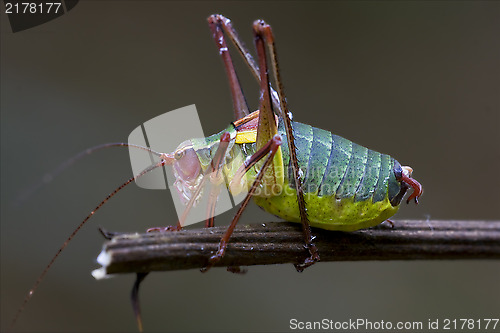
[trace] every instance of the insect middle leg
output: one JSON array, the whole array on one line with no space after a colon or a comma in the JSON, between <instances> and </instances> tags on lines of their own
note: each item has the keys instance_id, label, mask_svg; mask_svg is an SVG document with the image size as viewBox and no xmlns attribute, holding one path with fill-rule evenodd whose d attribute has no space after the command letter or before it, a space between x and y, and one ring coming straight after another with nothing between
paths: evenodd
<instances>
[{"instance_id":1,"label":"insect middle leg","mask_svg":"<svg viewBox=\"0 0 500 333\"><path fill-rule=\"evenodd\" d=\"M243 175L252 167L266 156L267 157L257 175L250 189L246 195L226 232L221 239L217 253L210 258L208 264L200 271L205 272L220 260L224 255L227 249L227 245L237 223L248 204L250 199L254 194L261 182L267 170L270 166L273 160L275 155L282 143L282 138L278 135L274 135L272 139L262 148L249 158L236 174ZM239 177L235 179L238 181Z\"/></svg>"}]
</instances>

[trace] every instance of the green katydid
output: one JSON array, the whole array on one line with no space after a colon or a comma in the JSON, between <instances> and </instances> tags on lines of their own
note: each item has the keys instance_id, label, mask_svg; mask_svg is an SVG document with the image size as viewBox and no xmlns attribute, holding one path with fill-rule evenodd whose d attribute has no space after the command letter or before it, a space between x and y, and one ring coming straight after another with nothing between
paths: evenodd
<instances>
[{"instance_id":1,"label":"green katydid","mask_svg":"<svg viewBox=\"0 0 500 333\"><path fill-rule=\"evenodd\" d=\"M221 171L226 177L230 191L237 192L239 187L246 186L249 190L248 197L253 196L254 202L269 212L289 221L300 222L304 225L305 240L311 255L305 262L296 266L300 270L320 259L313 242L309 226L332 230L352 231L377 225L396 213L402 199L409 187L415 189L406 202L414 199L417 204L422 191L421 185L411 177L412 168L403 167L392 157L368 149L329 132L304 124L292 122L283 91L271 27L261 20L256 21L253 26L259 62L258 66L240 41L229 20L221 15L213 15L207 19L225 66L231 88L236 121L223 131L205 139L192 139L185 142L172 154L175 158L166 158L167 163L183 171L177 173L177 183L182 193L188 192L188 209L200 194L187 190L209 171ZM249 114L225 41L223 31L230 37L260 83L260 102L258 111ZM245 206L245 200L219 245L219 252L210 259L209 267L222 257L231 233ZM273 72L276 82L277 94L269 85L266 46L270 51ZM232 150L236 150L249 157L239 169L232 167ZM269 154L275 155L268 168L264 170L261 159ZM274 144L279 146L275 151L271 148L276 134L287 144ZM222 164L213 163L220 160L221 151L227 157ZM213 225L213 217L207 216L207 226ZM183 228L182 216L175 229ZM160 231L166 228L154 228L149 231ZM221 149L223 141L228 143Z\"/></svg>"},{"instance_id":2,"label":"green katydid","mask_svg":"<svg viewBox=\"0 0 500 333\"><path fill-rule=\"evenodd\" d=\"M253 27L258 58L258 65L238 37L229 20L221 15L213 15L207 18L226 70L233 100L235 121L222 131L207 138L191 139L184 142L172 153L160 153L145 147L135 147L147 150L159 157L159 161L128 180L105 198L80 224L64 243L37 280L14 318L14 323L54 261L75 235L94 213L120 190L138 178L159 167L170 165L174 168L179 192L186 196L186 208L176 226L152 228L147 231L174 231L182 228L184 219L201 194L202 183L211 183L211 189L206 226L214 226L213 212L217 203L216 196L221 186L225 184L233 195L246 190L246 196L221 241L218 252L211 257L202 271L206 271L223 257L232 232L250 199L267 211L289 221L302 223L306 245L310 255L304 262L295 264L298 272L320 260L310 226L331 230L351 231L374 226L388 219L398 211L400 203L409 188L413 188L413 193L407 198L407 204L413 199L416 204L423 191L422 186L411 176L413 169L401 165L394 158L363 147L327 131L293 121L287 105L281 80L273 34L270 26L261 20L255 21ZM228 36L251 70L260 85L259 110L250 113L237 77L224 36ZM266 50L270 52L271 66L276 85L276 92L269 82ZM137 293L140 281L145 277L142 273L134 286L134 309L137 309ZM246 159L233 159L237 155L244 155ZM107 146L128 146L120 143Z\"/></svg>"}]
</instances>

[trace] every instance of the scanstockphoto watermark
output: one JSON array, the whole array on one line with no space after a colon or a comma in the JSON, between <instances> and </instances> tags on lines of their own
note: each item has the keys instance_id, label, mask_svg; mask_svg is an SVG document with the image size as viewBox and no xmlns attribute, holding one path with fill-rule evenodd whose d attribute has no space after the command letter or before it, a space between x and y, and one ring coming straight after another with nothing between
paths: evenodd
<instances>
[{"instance_id":1,"label":"scanstockphoto watermark","mask_svg":"<svg viewBox=\"0 0 500 333\"><path fill-rule=\"evenodd\" d=\"M411 330L416 331L424 329L424 323L421 321L400 321L396 322L380 320L381 321L371 321L367 319L351 319L344 321L337 321L325 318L319 321L299 321L298 319L292 318L289 323L289 328L292 330L314 330L337 331L368 331L381 330L379 331L388 330Z\"/></svg>"},{"instance_id":2,"label":"scanstockphoto watermark","mask_svg":"<svg viewBox=\"0 0 500 333\"><path fill-rule=\"evenodd\" d=\"M242 202L254 182L258 169L258 165L242 174L238 171L256 150L255 143L250 142L251 147L236 143L237 135L234 128L221 166L219 171L208 174L219 147L222 133L231 130L231 125L217 135L205 137L195 104L164 113L143 123L132 131L128 139L131 164L134 175L138 175L155 164L159 163L159 157L144 149L137 149L137 146L146 147L156 152L177 156L175 160L162 168L157 168L136 179L136 184L144 189L170 190L175 209L178 217L183 216L182 226L194 224L224 213ZM299 172L302 182L302 188L307 198L309 194L332 194L336 192L345 171L311 165L302 166ZM296 184L289 168L281 167L273 170L279 173L288 170L289 174L271 174L267 171L253 195L259 197L296 196ZM217 192L216 204L210 199ZM275 181L275 177L284 180L283 184ZM209 213L207 217L207 207L215 207ZM337 204L342 205L343 201L338 197ZM189 214L183 213L189 205Z\"/></svg>"},{"instance_id":3,"label":"scanstockphoto watermark","mask_svg":"<svg viewBox=\"0 0 500 333\"><path fill-rule=\"evenodd\" d=\"M362 332L385 331L426 331L438 331L442 330L446 331L489 332L498 331L500 318L435 318L424 321L390 321L378 320L374 321L365 318L351 319L343 321L338 321L326 318L319 321L301 321L293 317L289 322L289 329L296 331L308 330L339 331L358 331Z\"/></svg>"},{"instance_id":4,"label":"scanstockphoto watermark","mask_svg":"<svg viewBox=\"0 0 500 333\"><path fill-rule=\"evenodd\" d=\"M158 157L145 150L137 149L137 146L147 147L157 152L170 154L174 156L183 151L182 157L162 169L158 168L137 179L135 184L146 189L169 189L178 217L185 216L183 226L191 225L221 214L233 208L241 202L250 189L255 177L257 169L240 176L236 171L255 150L255 146L247 152L244 146L235 144L235 137L232 138L223 160L222 171L224 177L222 182L220 175L213 172L208 177L204 174L215 154L219 145L219 138L205 137L195 104L170 111L151 119L134 129L129 136L128 142L131 146L129 150L133 173L137 175L146 169L159 162ZM328 174L324 169L312 166L306 170L299 170L304 184L303 189L305 193L315 193L321 189L316 185L312 185L307 179L322 179L322 190L332 194L336 189L329 184L339 184L334 180L342 178L342 174L337 172L334 167ZM266 174L260 184L256 189L254 195L264 197L272 197L282 195L291 196L296 194L296 186L291 175L283 179L290 179L290 183L278 184L268 186L263 184L273 184L274 179L268 180ZM210 204L210 198L216 181L219 188L215 209L210 212L211 216L207 216L207 208ZM187 216L183 214L189 201L194 197L194 201ZM185 152L192 150L190 154ZM202 182L203 177L207 178Z\"/></svg>"}]
</instances>

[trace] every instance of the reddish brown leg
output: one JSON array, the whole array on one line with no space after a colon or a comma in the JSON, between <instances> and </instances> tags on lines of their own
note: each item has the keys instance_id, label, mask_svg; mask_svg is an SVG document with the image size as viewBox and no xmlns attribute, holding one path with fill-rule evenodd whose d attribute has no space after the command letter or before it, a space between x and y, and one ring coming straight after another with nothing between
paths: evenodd
<instances>
[{"instance_id":1,"label":"reddish brown leg","mask_svg":"<svg viewBox=\"0 0 500 333\"><path fill-rule=\"evenodd\" d=\"M218 185L212 184L209 196L209 202L207 208L207 219L205 222L205 227L209 228L210 227L214 227L214 221L215 211L218 195L219 197L221 187Z\"/></svg>"},{"instance_id":2,"label":"reddish brown leg","mask_svg":"<svg viewBox=\"0 0 500 333\"><path fill-rule=\"evenodd\" d=\"M281 137L279 135L275 135L270 141L250 158L249 165L255 165L263 156L268 155L262 167L258 173L250 189L239 208L226 232L220 241L217 253L210 258L207 266L201 269L202 272L205 272L220 260L224 255L227 248L227 244L233 232L235 227L248 203L250 199L259 185L267 168L271 163L279 147L282 143Z\"/></svg>"},{"instance_id":3,"label":"reddish brown leg","mask_svg":"<svg viewBox=\"0 0 500 333\"><path fill-rule=\"evenodd\" d=\"M252 71L252 73L257 80L260 82L259 69L255 61L248 50L238 36L236 30L232 27L231 20L219 14L214 14L209 17L208 21L210 25L215 24L227 34L231 41Z\"/></svg>"},{"instance_id":4,"label":"reddish brown leg","mask_svg":"<svg viewBox=\"0 0 500 333\"><path fill-rule=\"evenodd\" d=\"M312 235L307 214L302 185L302 180L299 174L299 169L292 124L285 97L279 69L276 48L274 42L274 38L271 27L262 20L254 21L254 32L256 36L256 42L258 50L265 47L258 40L265 40L267 46L270 50L274 75L277 87L285 127L294 177L296 185L297 197L298 204L303 230L306 245L309 250L310 255L303 263L294 265L299 272L320 260L319 252L316 246L313 242L314 237Z\"/></svg>"},{"instance_id":5,"label":"reddish brown leg","mask_svg":"<svg viewBox=\"0 0 500 333\"><path fill-rule=\"evenodd\" d=\"M221 141L219 145L218 149L211 163L211 172L206 175L206 177L210 177L210 181L211 185L209 196L209 202L207 208L207 219L205 223L205 227L213 227L214 225L215 208L216 208L217 199L220 193L222 183L224 181L222 173L222 169L226 152L230 139L230 135L226 131L221 137Z\"/></svg>"},{"instance_id":6,"label":"reddish brown leg","mask_svg":"<svg viewBox=\"0 0 500 333\"><path fill-rule=\"evenodd\" d=\"M286 103L283 87L281 81L273 35L270 27L262 21L258 21L253 25L256 32L256 38L260 38L265 37L267 44L271 51L271 57L273 64L274 74L278 89L279 95L269 86L270 96L274 106L279 112L284 120L288 139L289 150L293 156L291 156L294 175L297 186L297 195L306 244L309 249L310 256L304 263L295 266L299 272L319 260L319 254L316 247L312 242L313 238L309 225L305 208L305 202L303 198L303 191L301 185L301 179L298 173L298 165L290 116ZM219 31L216 36L214 32L214 38L216 38L216 44L220 39L224 40L221 30L229 37L250 68L254 76L259 82L262 80L259 68L251 55L239 38L229 19L221 15L212 15L208 20L210 25L216 25ZM228 46L224 45L219 46L219 50L224 49L220 56L229 57L229 55L224 48ZM232 61L230 64L225 61L226 69L230 66L232 67ZM259 56L260 66L262 66L263 58Z\"/></svg>"},{"instance_id":7,"label":"reddish brown leg","mask_svg":"<svg viewBox=\"0 0 500 333\"><path fill-rule=\"evenodd\" d=\"M222 27L225 21L218 15L213 15L207 18L212 34L212 36L217 46L225 67L230 87L233 100L234 120L242 118L250 113L237 75L233 65L231 57L223 34Z\"/></svg>"},{"instance_id":8,"label":"reddish brown leg","mask_svg":"<svg viewBox=\"0 0 500 333\"><path fill-rule=\"evenodd\" d=\"M218 29L224 31L224 32L236 48L240 54L251 71L256 80L260 83L261 77L260 79L259 67L250 53L238 36L237 32L233 27L231 23L230 19L218 14L216 14L209 17L208 21L210 25L217 25ZM275 108L281 111L281 108L277 93L270 87L272 101ZM218 41L216 38L216 44Z\"/></svg>"}]
</instances>

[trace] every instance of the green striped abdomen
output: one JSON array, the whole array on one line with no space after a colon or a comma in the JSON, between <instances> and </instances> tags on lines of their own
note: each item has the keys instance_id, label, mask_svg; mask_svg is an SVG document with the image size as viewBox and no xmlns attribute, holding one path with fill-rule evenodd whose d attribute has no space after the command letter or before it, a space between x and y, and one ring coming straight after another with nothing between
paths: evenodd
<instances>
[{"instance_id":1,"label":"green striped abdomen","mask_svg":"<svg viewBox=\"0 0 500 333\"><path fill-rule=\"evenodd\" d=\"M297 157L302 176L308 217L312 226L326 229L351 231L376 225L395 214L399 208L401 185L396 179L395 172L401 172L401 165L390 156L373 151L327 131L304 124L294 122L295 143L297 147ZM296 196L295 183L290 162L290 157L282 122L280 121L278 129L283 138L282 150L285 173L285 181L283 189L279 195L268 197L254 197L255 202L267 211L289 221L300 222L300 218Z\"/></svg>"}]
</instances>

